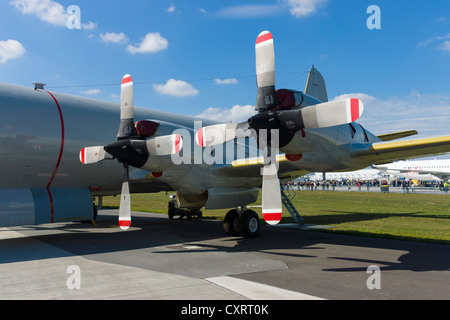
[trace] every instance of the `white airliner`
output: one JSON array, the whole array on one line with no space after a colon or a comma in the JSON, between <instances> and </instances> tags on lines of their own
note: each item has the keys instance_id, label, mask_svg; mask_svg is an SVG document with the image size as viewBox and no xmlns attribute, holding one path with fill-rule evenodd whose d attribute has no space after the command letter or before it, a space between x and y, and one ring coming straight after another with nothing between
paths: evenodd
<instances>
[{"instance_id":1,"label":"white airliner","mask_svg":"<svg viewBox=\"0 0 450 320\"><path fill-rule=\"evenodd\" d=\"M375 168L397 176L399 176L419 180L443 180L445 181L450 179L450 159L446 159L442 160L431 160L409 161L400 161L392 163L373 166Z\"/></svg>"}]
</instances>

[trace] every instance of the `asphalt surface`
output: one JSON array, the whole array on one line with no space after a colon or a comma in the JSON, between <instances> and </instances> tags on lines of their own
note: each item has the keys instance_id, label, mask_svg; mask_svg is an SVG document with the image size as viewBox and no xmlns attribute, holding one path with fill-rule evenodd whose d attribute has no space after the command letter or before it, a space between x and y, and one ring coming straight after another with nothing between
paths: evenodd
<instances>
[{"instance_id":1,"label":"asphalt surface","mask_svg":"<svg viewBox=\"0 0 450 320\"><path fill-rule=\"evenodd\" d=\"M301 230L291 226L261 227L261 237L249 239L225 236L221 222L206 220L170 220L164 215L133 212L133 226L125 232L117 228L117 210L101 210L95 225L91 223L77 223L0 228L0 299L114 299L187 300L305 299L360 300L405 299L409 300L450 299L450 245L341 235L317 231Z\"/></svg>"}]
</instances>

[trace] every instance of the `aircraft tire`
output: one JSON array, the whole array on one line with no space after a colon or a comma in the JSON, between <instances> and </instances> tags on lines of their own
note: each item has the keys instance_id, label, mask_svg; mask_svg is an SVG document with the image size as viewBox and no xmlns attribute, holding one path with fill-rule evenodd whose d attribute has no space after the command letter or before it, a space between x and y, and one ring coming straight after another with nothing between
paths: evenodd
<instances>
[{"instance_id":1,"label":"aircraft tire","mask_svg":"<svg viewBox=\"0 0 450 320\"><path fill-rule=\"evenodd\" d=\"M252 210L247 210L249 211L244 212L239 219L239 223L240 235L246 238L259 237L260 222L258 214Z\"/></svg>"},{"instance_id":2,"label":"aircraft tire","mask_svg":"<svg viewBox=\"0 0 450 320\"><path fill-rule=\"evenodd\" d=\"M239 222L239 213L234 209L229 211L226 215L224 219L223 227L227 235L232 236L238 236L240 235Z\"/></svg>"}]
</instances>

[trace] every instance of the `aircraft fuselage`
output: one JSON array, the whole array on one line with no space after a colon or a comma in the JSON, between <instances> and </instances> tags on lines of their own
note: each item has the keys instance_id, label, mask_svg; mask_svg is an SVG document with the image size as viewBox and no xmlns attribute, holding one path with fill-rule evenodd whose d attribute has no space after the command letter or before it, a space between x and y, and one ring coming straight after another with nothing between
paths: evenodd
<instances>
[{"instance_id":1,"label":"aircraft fuselage","mask_svg":"<svg viewBox=\"0 0 450 320\"><path fill-rule=\"evenodd\" d=\"M20 190L20 199L25 189L26 197L34 200L34 207L45 202L41 210L55 212L58 192L62 192L59 200L62 205L67 205L68 194L80 192L83 202L87 202L88 194L96 195L119 194L123 172L121 164L116 161L105 161L87 166L82 164L78 155L84 146L103 146L115 141L119 120L119 104L12 85L0 84L0 190L7 191L2 198L11 197L11 190ZM194 143L194 131L202 126L218 123L213 121L142 108L135 108L135 121L147 119L160 123L156 135L168 135L179 129L189 133L192 137L183 136L183 152L191 151L191 157L180 164L175 164L170 156L150 158L142 168L130 170L131 192L154 192L173 189L183 194L201 197L207 194L213 199L215 190L224 195L233 187L236 193L243 194L249 189L254 196L255 190L262 184L259 172L250 177L228 177L215 174L218 163L211 163L211 158L217 162L216 154L221 147L222 165L230 161L230 147L233 161L236 155L248 153L249 149L241 143L228 143L211 148L202 148ZM302 160L289 163L289 170L328 171L360 169L370 165L351 158L348 151L352 143L368 143L380 140L355 123L331 128L304 130L295 134L292 141L279 151L291 154L303 154ZM212 207L234 207L237 203L230 203L226 200L215 203ZM57 221L53 216L48 219L34 219L41 222ZM253 196L245 199L243 205L255 200ZM70 219L71 215L60 219ZM241 154L238 148L245 149ZM74 199L72 204L81 200Z\"/></svg>"}]
</instances>

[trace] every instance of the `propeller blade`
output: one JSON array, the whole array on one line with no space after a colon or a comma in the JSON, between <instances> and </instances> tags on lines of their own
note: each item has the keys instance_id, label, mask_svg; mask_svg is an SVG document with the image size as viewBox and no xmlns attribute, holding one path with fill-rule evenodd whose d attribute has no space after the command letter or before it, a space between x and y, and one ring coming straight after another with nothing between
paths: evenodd
<instances>
[{"instance_id":1,"label":"propeller blade","mask_svg":"<svg viewBox=\"0 0 450 320\"><path fill-rule=\"evenodd\" d=\"M256 62L256 68L257 86L258 90L257 94L256 107L260 112L276 107L278 104L278 97L275 88L275 59L274 44L272 34L268 31L263 31L258 35L255 46Z\"/></svg>"},{"instance_id":2,"label":"propeller blade","mask_svg":"<svg viewBox=\"0 0 450 320\"><path fill-rule=\"evenodd\" d=\"M219 145L232 140L236 138L244 138L253 136L254 132L250 129L247 122L243 122L238 124L232 123L213 125L201 128L196 133L195 138L196 142L199 146L204 147Z\"/></svg>"},{"instance_id":3,"label":"propeller blade","mask_svg":"<svg viewBox=\"0 0 450 320\"><path fill-rule=\"evenodd\" d=\"M89 147L83 148L80 152L79 156L81 163L85 164L89 164L96 163L102 161L106 159L113 159L113 156L108 153L105 151L103 146L92 146L94 147Z\"/></svg>"},{"instance_id":4,"label":"propeller blade","mask_svg":"<svg viewBox=\"0 0 450 320\"><path fill-rule=\"evenodd\" d=\"M271 225L275 225L279 223L281 219L282 213L282 206L280 184L277 171L276 164L270 164L263 167L262 170L263 181L262 182L262 209L263 217L266 222Z\"/></svg>"},{"instance_id":5,"label":"propeller blade","mask_svg":"<svg viewBox=\"0 0 450 320\"><path fill-rule=\"evenodd\" d=\"M264 130L259 130L259 144L264 152L264 166L261 170L262 180L262 211L264 220L271 225L275 225L280 222L282 214L282 205L280 183L278 176L278 165L276 161L276 156L279 145L279 130L268 131L263 129Z\"/></svg>"},{"instance_id":6,"label":"propeller blade","mask_svg":"<svg viewBox=\"0 0 450 320\"><path fill-rule=\"evenodd\" d=\"M183 145L183 141L181 136L177 134L170 135L157 137L152 138L146 141L147 150L150 156L161 156L174 154L178 153L181 149Z\"/></svg>"},{"instance_id":7,"label":"propeller blade","mask_svg":"<svg viewBox=\"0 0 450 320\"><path fill-rule=\"evenodd\" d=\"M120 202L119 217L119 225L122 230L126 230L130 227L131 223L131 207L129 187L129 169L128 164L124 163L124 174L122 186Z\"/></svg>"},{"instance_id":8,"label":"propeller blade","mask_svg":"<svg viewBox=\"0 0 450 320\"><path fill-rule=\"evenodd\" d=\"M119 130L117 136L117 140L120 140L128 138L137 134L134 123L133 119L134 115L134 103L133 82L131 76L128 74L123 77L121 85L121 91L120 114L120 125Z\"/></svg>"},{"instance_id":9,"label":"propeller blade","mask_svg":"<svg viewBox=\"0 0 450 320\"><path fill-rule=\"evenodd\" d=\"M364 108L362 101L352 98L353 99L348 99L329 102L301 109L306 129L311 128L316 128L327 127L350 123L356 121L362 115Z\"/></svg>"},{"instance_id":10,"label":"propeller blade","mask_svg":"<svg viewBox=\"0 0 450 320\"><path fill-rule=\"evenodd\" d=\"M305 128L308 129L321 128L335 126L353 122L360 118L364 109L363 103L358 99L348 99L328 102L310 106L300 109L278 111L277 116L278 120L283 127L291 131L298 131Z\"/></svg>"}]
</instances>

